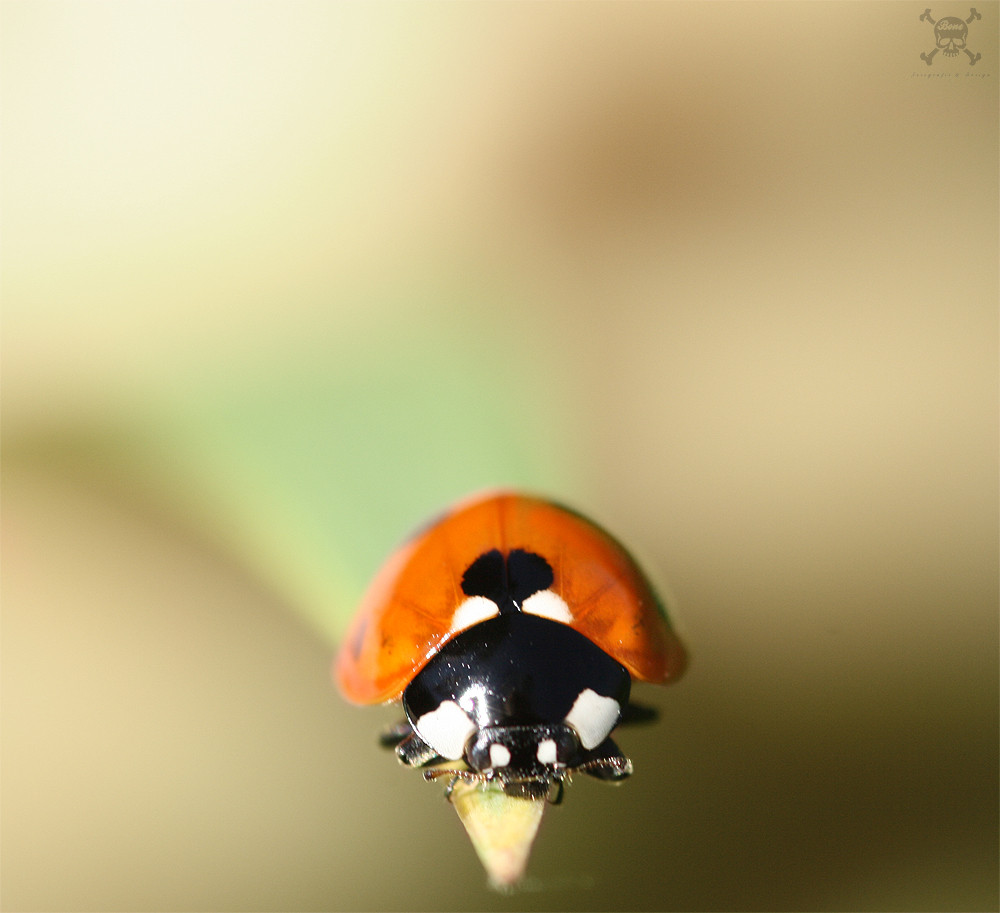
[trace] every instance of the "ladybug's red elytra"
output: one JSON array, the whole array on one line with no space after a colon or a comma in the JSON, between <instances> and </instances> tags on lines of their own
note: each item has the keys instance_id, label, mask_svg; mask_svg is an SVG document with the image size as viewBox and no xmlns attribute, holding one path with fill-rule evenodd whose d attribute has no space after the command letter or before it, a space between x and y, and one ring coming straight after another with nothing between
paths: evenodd
<instances>
[{"instance_id":1,"label":"ladybug's red elytra","mask_svg":"<svg viewBox=\"0 0 1000 913\"><path fill-rule=\"evenodd\" d=\"M335 676L344 696L358 705L400 700L407 718L383 736L404 764L417 767L454 761L427 773L474 781L495 781L511 796L542 798L576 769L604 780L619 780L631 774L632 766L609 737L616 725L648 714L629 703L632 679L663 684L679 677L687 663L684 650L645 575L624 548L603 529L573 511L543 499L501 491L465 500L415 535L388 559L374 580L348 632L336 661Z\"/></svg>"}]
</instances>

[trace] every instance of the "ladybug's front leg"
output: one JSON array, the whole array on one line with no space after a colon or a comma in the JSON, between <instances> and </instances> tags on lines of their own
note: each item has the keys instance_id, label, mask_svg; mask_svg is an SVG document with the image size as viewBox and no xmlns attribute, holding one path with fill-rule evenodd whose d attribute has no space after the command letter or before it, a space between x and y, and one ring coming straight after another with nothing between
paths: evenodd
<instances>
[{"instance_id":1,"label":"ladybug's front leg","mask_svg":"<svg viewBox=\"0 0 1000 913\"><path fill-rule=\"evenodd\" d=\"M398 722L390 726L382 731L379 736L379 744L384 748L394 748L401 742L408 737L413 734L413 729L408 720L404 718Z\"/></svg>"},{"instance_id":2,"label":"ladybug's front leg","mask_svg":"<svg viewBox=\"0 0 1000 913\"><path fill-rule=\"evenodd\" d=\"M408 766L422 767L440 758L437 752L417 735L408 721L403 720L390 727L380 735L380 743L383 747L390 748L395 747L395 752L400 762Z\"/></svg>"},{"instance_id":3,"label":"ladybug's front leg","mask_svg":"<svg viewBox=\"0 0 1000 913\"><path fill-rule=\"evenodd\" d=\"M656 721L660 715L656 708L632 702L629 702L623 710L621 719L617 725L621 726L626 725L640 725Z\"/></svg>"},{"instance_id":4,"label":"ladybug's front leg","mask_svg":"<svg viewBox=\"0 0 1000 913\"><path fill-rule=\"evenodd\" d=\"M620 781L631 775L633 771L632 762L622 754L620 750L609 737L602 744L591 750L584 753L584 760L577 768L590 776L606 781Z\"/></svg>"}]
</instances>

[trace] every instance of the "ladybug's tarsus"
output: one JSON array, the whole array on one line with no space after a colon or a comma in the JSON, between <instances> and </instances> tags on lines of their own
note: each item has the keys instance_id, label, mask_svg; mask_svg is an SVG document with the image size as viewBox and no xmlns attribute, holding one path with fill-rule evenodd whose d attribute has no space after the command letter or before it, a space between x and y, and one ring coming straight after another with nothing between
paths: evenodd
<instances>
[{"instance_id":1,"label":"ladybug's tarsus","mask_svg":"<svg viewBox=\"0 0 1000 913\"><path fill-rule=\"evenodd\" d=\"M630 702L623 711L619 726L632 725L642 725L657 721L659 718L659 712L656 708Z\"/></svg>"},{"instance_id":2,"label":"ladybug's tarsus","mask_svg":"<svg viewBox=\"0 0 1000 913\"><path fill-rule=\"evenodd\" d=\"M424 780L432 781L445 777L450 777L444 793L444 798L451 802L456 785L460 782L484 785L488 783L496 783L508 797L532 800L545 800L552 805L558 805L562 803L564 792L564 784L572 780L568 771L560 771L548 776L544 776L505 780L502 776L466 770L447 768L433 768L423 772Z\"/></svg>"},{"instance_id":3,"label":"ladybug's tarsus","mask_svg":"<svg viewBox=\"0 0 1000 913\"><path fill-rule=\"evenodd\" d=\"M621 753L614 741L608 738L602 744L592 751L589 755L578 767L581 771L597 779L608 782L617 782L628 778L633 772L633 766L631 761Z\"/></svg>"},{"instance_id":4,"label":"ladybug's tarsus","mask_svg":"<svg viewBox=\"0 0 1000 913\"><path fill-rule=\"evenodd\" d=\"M411 731L410 735L397 744L395 750L397 757L402 764L412 767L423 767L440 759L437 751L421 739L416 733Z\"/></svg>"},{"instance_id":5,"label":"ladybug's tarsus","mask_svg":"<svg viewBox=\"0 0 1000 913\"><path fill-rule=\"evenodd\" d=\"M393 724L382 731L379 735L379 743L381 747L388 749L394 748L407 738L413 734L413 730L408 721L404 719Z\"/></svg>"}]
</instances>

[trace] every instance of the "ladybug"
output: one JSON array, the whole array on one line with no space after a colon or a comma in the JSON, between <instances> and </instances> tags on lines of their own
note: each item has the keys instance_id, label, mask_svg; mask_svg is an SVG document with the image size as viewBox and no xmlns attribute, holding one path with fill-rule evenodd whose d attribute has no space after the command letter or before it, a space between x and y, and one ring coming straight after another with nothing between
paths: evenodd
<instances>
[{"instance_id":1,"label":"ladybug","mask_svg":"<svg viewBox=\"0 0 1000 913\"><path fill-rule=\"evenodd\" d=\"M404 764L415 767L434 765L424 776L496 784L509 796L561 800L563 782L576 770L609 782L629 777L633 766L609 737L618 724L652 717L652 712L629 703L632 679L663 684L677 678L685 668L685 652L647 578L623 547L605 531L576 512L543 499L502 491L464 501L410 538L381 568L365 597L338 655L334 674L344 697L357 704L401 701L405 719L382 736Z\"/></svg>"}]
</instances>

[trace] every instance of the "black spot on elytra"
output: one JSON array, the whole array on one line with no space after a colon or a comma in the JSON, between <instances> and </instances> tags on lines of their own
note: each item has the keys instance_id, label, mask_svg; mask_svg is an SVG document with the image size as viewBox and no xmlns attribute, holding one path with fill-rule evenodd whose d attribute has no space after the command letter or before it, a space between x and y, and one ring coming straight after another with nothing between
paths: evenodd
<instances>
[{"instance_id":1,"label":"black spot on elytra","mask_svg":"<svg viewBox=\"0 0 1000 913\"><path fill-rule=\"evenodd\" d=\"M506 570L504 557L499 550L494 549L481 555L467 568L462 577L462 590L468 596L483 596L499 604L506 589Z\"/></svg>"},{"instance_id":2,"label":"black spot on elytra","mask_svg":"<svg viewBox=\"0 0 1000 913\"><path fill-rule=\"evenodd\" d=\"M513 550L505 557L499 550L495 549L481 555L466 570L462 579L462 590L468 596L482 596L494 602L499 608L500 614L519 611L524 600L535 593L549 588L554 580L552 568L544 558L539 555L519 549Z\"/></svg>"}]
</instances>

